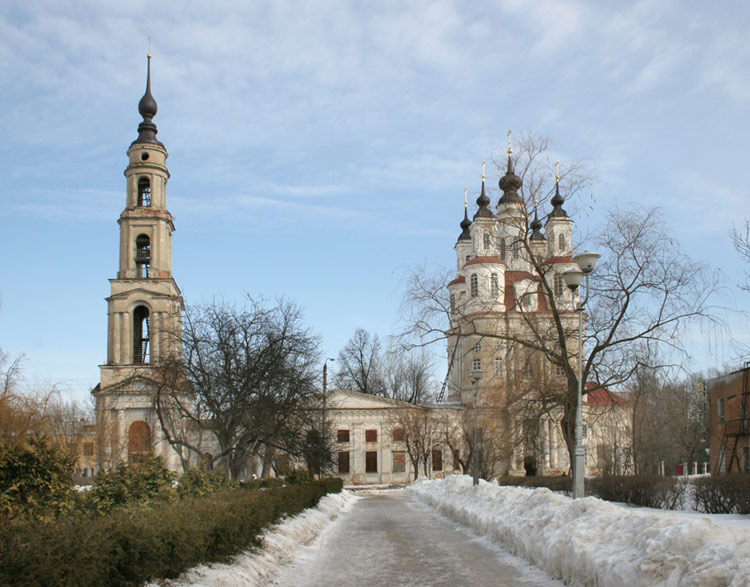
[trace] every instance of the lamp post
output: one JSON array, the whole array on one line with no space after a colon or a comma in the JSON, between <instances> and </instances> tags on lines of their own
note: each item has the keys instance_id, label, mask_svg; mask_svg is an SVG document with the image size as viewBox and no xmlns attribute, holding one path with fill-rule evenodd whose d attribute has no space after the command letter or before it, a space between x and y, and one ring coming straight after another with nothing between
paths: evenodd
<instances>
[{"instance_id":1,"label":"lamp post","mask_svg":"<svg viewBox=\"0 0 750 587\"><path fill-rule=\"evenodd\" d=\"M481 378L481 372L473 371L470 376L470 380L473 388L474 429L473 432L473 456L472 460L473 476L473 486L478 486L479 477L478 472L478 468L479 464L478 459L478 447L477 443L478 429L477 408L478 392L477 384Z\"/></svg>"},{"instance_id":2,"label":"lamp post","mask_svg":"<svg viewBox=\"0 0 750 587\"><path fill-rule=\"evenodd\" d=\"M328 358L324 361L323 370L323 401L322 418L322 422L321 439L324 439L326 435L327 411L327 363L330 361L335 361L335 358Z\"/></svg>"},{"instance_id":3,"label":"lamp post","mask_svg":"<svg viewBox=\"0 0 750 587\"><path fill-rule=\"evenodd\" d=\"M591 252L584 252L572 258L580 269L570 269L562 273L567 287L571 290L575 304L575 293L581 283L584 275L586 279L585 297L579 301L575 308L579 318L578 357L578 382L576 412L574 457L573 470L573 499L584 497L585 453L583 442L582 425L583 365L583 313L589 292L589 275L593 270L600 254Z\"/></svg>"}]
</instances>

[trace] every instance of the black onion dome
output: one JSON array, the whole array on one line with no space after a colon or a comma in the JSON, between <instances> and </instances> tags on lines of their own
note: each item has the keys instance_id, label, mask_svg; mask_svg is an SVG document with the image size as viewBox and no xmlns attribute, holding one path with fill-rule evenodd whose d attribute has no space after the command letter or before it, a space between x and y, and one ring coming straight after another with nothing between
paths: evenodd
<instances>
[{"instance_id":1,"label":"black onion dome","mask_svg":"<svg viewBox=\"0 0 750 587\"><path fill-rule=\"evenodd\" d=\"M148 53L146 90L138 105L138 110L143 119L138 128L138 138L131 144L146 143L150 143L159 145L163 147L163 144L157 140L156 136L158 132L156 125L153 123L153 119L157 113L158 107L156 102L151 93L150 82L150 63L151 55Z\"/></svg>"},{"instance_id":2,"label":"black onion dome","mask_svg":"<svg viewBox=\"0 0 750 587\"><path fill-rule=\"evenodd\" d=\"M484 178L483 176L480 196L477 198L476 202L478 206L478 209L474 216L474 219L481 217L486 217L490 218L495 217L489 208L491 202L490 198L486 195Z\"/></svg>"},{"instance_id":3,"label":"black onion dome","mask_svg":"<svg viewBox=\"0 0 750 587\"><path fill-rule=\"evenodd\" d=\"M546 240L545 236L541 232L542 226L542 222L538 218L536 206L535 205L534 218L530 226L532 231L532 233L530 237L530 241L544 241Z\"/></svg>"},{"instance_id":4,"label":"black onion dome","mask_svg":"<svg viewBox=\"0 0 750 587\"><path fill-rule=\"evenodd\" d=\"M564 202L564 198L560 195L559 188L559 182L556 182L555 193L553 197L550 201L553 207L553 209L549 216L554 217L558 217L567 218L568 216L567 212L561 207Z\"/></svg>"},{"instance_id":5,"label":"black onion dome","mask_svg":"<svg viewBox=\"0 0 750 587\"><path fill-rule=\"evenodd\" d=\"M471 240L471 237L469 229L472 223L468 218L468 212L465 206L465 211L464 218L460 224L462 231L457 241Z\"/></svg>"},{"instance_id":6,"label":"black onion dome","mask_svg":"<svg viewBox=\"0 0 750 587\"><path fill-rule=\"evenodd\" d=\"M518 203L522 203L522 198L517 194L522 185L522 181L520 177L515 174L511 155L509 153L508 158L508 162L506 174L499 179L498 186L503 192L503 196L499 199L499 204Z\"/></svg>"}]
</instances>

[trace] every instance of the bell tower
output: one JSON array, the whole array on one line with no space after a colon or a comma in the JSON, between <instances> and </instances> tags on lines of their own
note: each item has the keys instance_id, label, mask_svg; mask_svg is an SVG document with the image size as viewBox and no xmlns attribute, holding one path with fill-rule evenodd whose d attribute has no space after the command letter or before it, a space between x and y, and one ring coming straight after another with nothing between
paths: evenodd
<instances>
[{"instance_id":1,"label":"bell tower","mask_svg":"<svg viewBox=\"0 0 750 587\"><path fill-rule=\"evenodd\" d=\"M179 357L182 302L181 293L172 275L172 234L175 229L172 217L166 206L166 186L170 175L166 167L167 150L156 137L158 131L153 119L157 112L157 105L151 93L150 62L152 57L148 54L146 90L138 105L139 112L143 119L138 128L138 135L127 151L128 165L124 172L126 179L125 207L118 220L120 231L119 264L116 278L110 279L111 293L107 299L108 311L107 360L100 368L100 383L95 389L100 467L114 466L121 461L136 461L148 453L161 455L169 465L174 457L159 428L154 408L154 388L148 384L160 362Z\"/></svg>"}]
</instances>

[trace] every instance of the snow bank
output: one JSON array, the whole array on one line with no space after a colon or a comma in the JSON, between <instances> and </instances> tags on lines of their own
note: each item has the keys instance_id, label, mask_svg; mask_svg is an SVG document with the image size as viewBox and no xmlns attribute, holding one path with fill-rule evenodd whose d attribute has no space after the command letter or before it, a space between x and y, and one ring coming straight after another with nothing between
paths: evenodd
<instances>
[{"instance_id":1,"label":"snow bank","mask_svg":"<svg viewBox=\"0 0 750 587\"><path fill-rule=\"evenodd\" d=\"M297 553L300 546L310 542L343 511L347 510L359 497L345 490L340 493L324 496L315 508L311 508L266 530L262 536L263 550L246 552L237 556L228 564L199 565L188 571L173 581L163 581L158 584L172 587L185 586L207 586L266 585L278 571L280 566L291 561ZM157 587L157 584L151 584L146 587Z\"/></svg>"},{"instance_id":2,"label":"snow bank","mask_svg":"<svg viewBox=\"0 0 750 587\"><path fill-rule=\"evenodd\" d=\"M619 506L591 497L575 500L542 488L499 487L483 481L474 489L471 477L457 475L434 481L419 480L407 489L407 493L434 507L444 515L471 528L500 546L528 560L553 576L572 584L614 586L660 585L667 586L699 585L750 586L750 528L718 527L705 517L685 518L662 513L642 512Z\"/></svg>"}]
</instances>

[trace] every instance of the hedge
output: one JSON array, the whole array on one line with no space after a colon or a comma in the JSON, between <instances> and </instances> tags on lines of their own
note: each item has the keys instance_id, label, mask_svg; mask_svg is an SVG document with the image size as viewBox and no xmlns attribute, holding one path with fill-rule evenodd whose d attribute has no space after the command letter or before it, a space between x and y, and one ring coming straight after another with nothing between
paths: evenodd
<instances>
[{"instance_id":1,"label":"hedge","mask_svg":"<svg viewBox=\"0 0 750 587\"><path fill-rule=\"evenodd\" d=\"M750 514L750 473L741 473L698 478L694 482L694 509L710 514L719 513L727 513Z\"/></svg>"},{"instance_id":2,"label":"hedge","mask_svg":"<svg viewBox=\"0 0 750 587\"><path fill-rule=\"evenodd\" d=\"M342 484L340 478L263 490L227 490L205 497L193 497L158 503L154 507L137 503L114 509L106 516L92 514L63 517L54 522L0 518L0 585L78 586L99 585L129 586L160 578L173 578L197 564L224 560L244 550L259 545L259 536L264 528L286 515L293 515L316 504L326 493L340 491Z\"/></svg>"}]
</instances>

